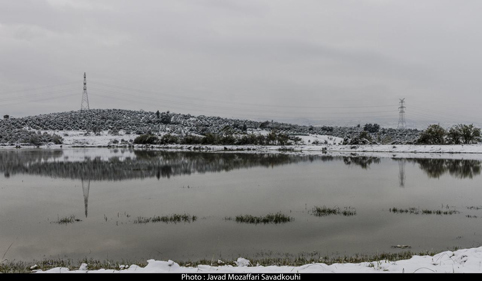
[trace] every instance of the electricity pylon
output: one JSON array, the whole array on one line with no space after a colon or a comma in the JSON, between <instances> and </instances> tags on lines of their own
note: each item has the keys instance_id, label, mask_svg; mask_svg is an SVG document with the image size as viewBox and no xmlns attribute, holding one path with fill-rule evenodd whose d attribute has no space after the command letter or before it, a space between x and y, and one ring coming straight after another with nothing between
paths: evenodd
<instances>
[{"instance_id":1,"label":"electricity pylon","mask_svg":"<svg viewBox=\"0 0 482 281\"><path fill-rule=\"evenodd\" d=\"M84 71L83 93L82 95L81 110L81 111L88 110L89 110L89 103L87 91L86 73Z\"/></svg>"},{"instance_id":2,"label":"electricity pylon","mask_svg":"<svg viewBox=\"0 0 482 281\"><path fill-rule=\"evenodd\" d=\"M399 114L398 129L404 129L406 128L405 115L405 107L404 103L405 98L401 99L400 98Z\"/></svg>"}]
</instances>

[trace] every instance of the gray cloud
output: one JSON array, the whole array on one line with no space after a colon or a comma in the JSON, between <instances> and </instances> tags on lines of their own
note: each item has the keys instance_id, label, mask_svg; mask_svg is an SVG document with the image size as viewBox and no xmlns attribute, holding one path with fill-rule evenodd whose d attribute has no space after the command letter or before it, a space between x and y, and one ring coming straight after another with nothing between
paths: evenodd
<instances>
[{"instance_id":1,"label":"gray cloud","mask_svg":"<svg viewBox=\"0 0 482 281\"><path fill-rule=\"evenodd\" d=\"M197 1L141 1L113 0L93 1L47 0L0 1L0 88L0 112L18 116L80 109L83 73L87 71L89 96L92 107L155 110L169 110L177 112L252 119L278 119L309 118L323 122L335 119L356 122L397 122L397 101L405 96L407 102L407 117L415 122L431 120L446 122L478 121L479 84L477 79L482 66L479 10L482 6L478 1L318 1L268 1L201 0Z\"/></svg>"}]
</instances>

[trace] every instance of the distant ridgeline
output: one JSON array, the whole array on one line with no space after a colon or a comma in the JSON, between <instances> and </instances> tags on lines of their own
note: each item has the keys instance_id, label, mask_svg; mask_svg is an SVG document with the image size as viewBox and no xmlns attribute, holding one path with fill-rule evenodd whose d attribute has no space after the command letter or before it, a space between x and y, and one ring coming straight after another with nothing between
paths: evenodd
<instances>
[{"instance_id":1,"label":"distant ridgeline","mask_svg":"<svg viewBox=\"0 0 482 281\"><path fill-rule=\"evenodd\" d=\"M169 112L154 112L112 109L91 109L86 111L75 111L45 114L19 118L10 118L0 121L0 143L17 142L23 142L27 143L32 140L37 142L54 141L62 141L60 136L40 137L34 132L41 130L71 131L80 130L95 133L102 131L108 131L114 135L122 131L128 134L142 135L143 134L165 132L182 135L196 134L201 135L213 134L217 135L238 134L245 134L258 129L270 131L274 130L284 135L306 135L311 134L328 135L336 137L352 139L364 131L368 133L373 142L411 142L417 138L420 132L414 129L410 130L384 129L375 124L369 124L353 127L307 126L269 121L264 122L248 120L232 119L210 116L193 116L189 114L181 114Z\"/></svg>"}]
</instances>

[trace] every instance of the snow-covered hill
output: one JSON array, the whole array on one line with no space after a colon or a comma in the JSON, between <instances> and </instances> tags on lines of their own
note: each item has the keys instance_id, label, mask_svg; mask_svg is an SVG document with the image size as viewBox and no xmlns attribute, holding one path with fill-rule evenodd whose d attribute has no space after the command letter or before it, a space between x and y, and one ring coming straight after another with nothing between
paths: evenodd
<instances>
[{"instance_id":1,"label":"snow-covered hill","mask_svg":"<svg viewBox=\"0 0 482 281\"><path fill-rule=\"evenodd\" d=\"M354 127L308 126L267 121L262 122L249 120L231 119L212 116L193 116L189 114L184 114L168 112L153 112L112 109L93 109L86 111L75 111L45 114L18 118L12 117L0 121L0 143L59 143L64 136L76 132L80 132L86 136L93 135L107 134L114 137L121 133L125 135L139 135L149 133L158 134L167 133L183 135L189 134L204 135L208 133L217 134L245 134L249 133L274 130L283 134L300 136L319 135L341 138L353 138L359 135L363 130L363 124ZM389 128L381 128L379 131L371 134L373 141L380 143L403 143L412 142L418 138L420 130L400 130Z\"/></svg>"}]
</instances>

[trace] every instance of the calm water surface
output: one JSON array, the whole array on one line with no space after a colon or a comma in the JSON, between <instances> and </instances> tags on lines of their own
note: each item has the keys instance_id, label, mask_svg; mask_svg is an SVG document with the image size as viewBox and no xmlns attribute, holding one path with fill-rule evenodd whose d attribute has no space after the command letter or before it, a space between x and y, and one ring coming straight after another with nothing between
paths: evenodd
<instances>
[{"instance_id":1,"label":"calm water surface","mask_svg":"<svg viewBox=\"0 0 482 281\"><path fill-rule=\"evenodd\" d=\"M482 245L482 191L481 162L477 160L407 159L346 156L302 156L277 154L170 152L100 149L33 150L0 150L0 170L4 176L0 181L0 252L6 260L28 261L54 258L69 259L134 260L161 259L165 260L232 259L239 257L275 257L300 254L339 255L369 254L405 251L392 246L408 244L413 252L450 250L456 247L476 247ZM227 219L242 215L262 216L279 212L294 219L290 222L275 224L246 224ZM152 222L137 223L140 217L170 216L174 214L186 214L197 217L196 221L177 223ZM334 215L321 217L313 215L314 206L356 211L352 216ZM393 213L393 208L457 212L448 215ZM58 220L73 216L78 220L73 223L59 224Z\"/></svg>"}]
</instances>

